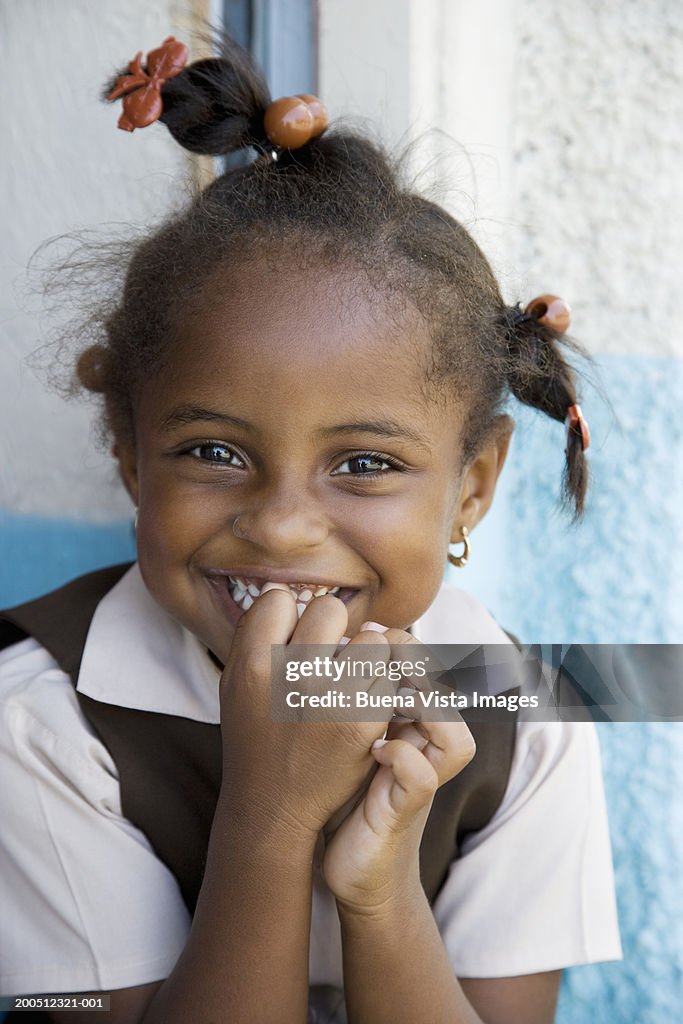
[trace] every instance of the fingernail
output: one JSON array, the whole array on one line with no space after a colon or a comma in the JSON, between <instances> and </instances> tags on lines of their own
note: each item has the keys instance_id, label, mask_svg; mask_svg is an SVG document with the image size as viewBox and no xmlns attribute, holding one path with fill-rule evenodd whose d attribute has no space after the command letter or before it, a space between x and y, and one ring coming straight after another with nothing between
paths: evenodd
<instances>
[{"instance_id":1,"label":"fingernail","mask_svg":"<svg viewBox=\"0 0 683 1024\"><path fill-rule=\"evenodd\" d=\"M280 590L289 593L289 589L287 585L274 582L267 582L261 589L261 596L265 593L270 590Z\"/></svg>"},{"instance_id":2,"label":"fingernail","mask_svg":"<svg viewBox=\"0 0 683 1024\"><path fill-rule=\"evenodd\" d=\"M374 631L382 633L386 632L388 627L378 623L372 621L368 621L363 623L360 627L360 631Z\"/></svg>"},{"instance_id":3,"label":"fingernail","mask_svg":"<svg viewBox=\"0 0 683 1024\"><path fill-rule=\"evenodd\" d=\"M371 749L378 749L384 746L388 741L382 738L378 738L371 744Z\"/></svg>"},{"instance_id":4,"label":"fingernail","mask_svg":"<svg viewBox=\"0 0 683 1024\"><path fill-rule=\"evenodd\" d=\"M344 636L343 635L339 642L338 646L341 647L345 646L349 643L351 638Z\"/></svg>"}]
</instances>

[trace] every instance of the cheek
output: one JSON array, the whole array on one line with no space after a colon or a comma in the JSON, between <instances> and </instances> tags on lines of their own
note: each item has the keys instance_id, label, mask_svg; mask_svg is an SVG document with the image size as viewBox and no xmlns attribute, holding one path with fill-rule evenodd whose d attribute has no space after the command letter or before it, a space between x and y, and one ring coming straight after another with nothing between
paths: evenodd
<instances>
[{"instance_id":1,"label":"cheek","mask_svg":"<svg viewBox=\"0 0 683 1024\"><path fill-rule=\"evenodd\" d=\"M426 612L436 598L443 579L444 566L439 558L430 562L406 560L398 570L384 579L382 586L364 617L368 617L385 625L401 629L408 629Z\"/></svg>"},{"instance_id":2,"label":"cheek","mask_svg":"<svg viewBox=\"0 0 683 1024\"><path fill-rule=\"evenodd\" d=\"M361 516L354 515L355 524L353 528L366 539L366 543L376 544L384 551L393 550L397 559L409 560L418 564L444 560L451 526L453 501L450 491L446 492L437 480L420 478L412 483L409 491L392 497L382 498L367 505Z\"/></svg>"},{"instance_id":3,"label":"cheek","mask_svg":"<svg viewBox=\"0 0 683 1024\"><path fill-rule=\"evenodd\" d=\"M445 559L442 555L440 546L436 544L425 544L425 537L416 537L413 547L404 549L400 565L397 566L391 590L402 605L409 609L405 614L412 620L424 612L434 599L442 581L445 569Z\"/></svg>"},{"instance_id":4,"label":"cheek","mask_svg":"<svg viewBox=\"0 0 683 1024\"><path fill-rule=\"evenodd\" d=\"M227 502L210 500L204 490L158 476L148 475L140 492L138 531L138 547L142 554L161 559L186 559L208 538L231 522L226 507Z\"/></svg>"},{"instance_id":5,"label":"cheek","mask_svg":"<svg viewBox=\"0 0 683 1024\"><path fill-rule=\"evenodd\" d=\"M373 605L373 615L378 621L405 629L424 613L436 597L444 575L450 526L447 510L439 494L431 494L430 499L415 502L409 515L404 504L392 515L387 508L373 516L364 517L362 526L367 559L378 574L380 586Z\"/></svg>"}]
</instances>

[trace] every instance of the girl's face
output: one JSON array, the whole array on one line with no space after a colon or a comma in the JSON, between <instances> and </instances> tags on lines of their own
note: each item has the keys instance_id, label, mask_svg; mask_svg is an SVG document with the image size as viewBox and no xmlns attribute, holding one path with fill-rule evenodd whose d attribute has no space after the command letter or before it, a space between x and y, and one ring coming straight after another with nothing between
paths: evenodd
<instances>
[{"instance_id":1,"label":"girl's face","mask_svg":"<svg viewBox=\"0 0 683 1024\"><path fill-rule=\"evenodd\" d=\"M235 625L247 603L237 577L257 590L268 580L291 583L296 591L339 587L349 615L348 634L352 636L366 619L407 629L432 603L442 579L449 542L459 540L461 524L472 528L488 507L507 446L507 435L487 448L465 472L461 464L462 410L455 401L430 400L424 370L431 340L417 315L382 316L380 298L368 296L353 279L317 273L271 271L254 265L221 278L201 314L189 314L170 350L165 369L145 383L136 416L137 450L122 453L122 475L139 510L137 535L140 568L146 584L160 605L225 661Z\"/></svg>"}]
</instances>

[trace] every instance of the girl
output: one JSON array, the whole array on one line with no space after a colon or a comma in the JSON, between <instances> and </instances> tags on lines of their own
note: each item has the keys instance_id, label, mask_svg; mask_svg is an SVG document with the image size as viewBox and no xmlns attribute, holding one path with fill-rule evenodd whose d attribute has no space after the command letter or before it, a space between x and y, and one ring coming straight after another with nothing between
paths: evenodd
<instances>
[{"instance_id":1,"label":"girl","mask_svg":"<svg viewBox=\"0 0 683 1024\"><path fill-rule=\"evenodd\" d=\"M123 291L103 314L101 340L79 355L80 384L101 396L121 475L136 508L138 563L80 579L57 593L5 614L5 652L1 655L3 800L2 991L8 993L111 993L111 1022L297 1022L347 1019L360 1024L439 1022L547 1024L553 1017L561 968L620 955L595 735L588 724L341 723L284 725L271 717L271 646L306 643L370 645L384 661L425 642L482 644L510 642L478 602L440 583L446 558L464 564L470 534L489 508L509 444L513 421L501 411L509 393L569 426L564 497L580 515L585 494L587 431L560 344L563 308L548 298L523 312L504 303L486 260L467 232L443 210L406 188L378 144L341 128L326 131L321 103L310 96L271 103L266 84L245 53L227 39L219 58L184 67L184 47L171 39L120 77L109 96L125 96L120 126L132 131L159 116L179 143L193 152L220 155L255 147L258 157L227 172L137 247L128 265ZM100 1016L51 1004L54 1019L84 1023Z\"/></svg>"}]
</instances>

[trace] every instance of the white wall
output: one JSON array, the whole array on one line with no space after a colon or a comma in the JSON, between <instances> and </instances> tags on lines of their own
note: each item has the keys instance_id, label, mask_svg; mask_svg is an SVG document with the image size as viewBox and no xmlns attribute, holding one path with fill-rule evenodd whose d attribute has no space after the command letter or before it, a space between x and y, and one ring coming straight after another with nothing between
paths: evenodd
<instances>
[{"instance_id":1,"label":"white wall","mask_svg":"<svg viewBox=\"0 0 683 1024\"><path fill-rule=\"evenodd\" d=\"M516 48L515 5L509 0L483 0L476 4L463 0L376 0L371 4L358 0L320 0L320 89L333 117L349 113L365 119L391 147L420 139L410 166L419 176L419 182L429 188L437 178L446 189L441 199L472 228L494 259L504 255L511 208L509 164L511 160L512 86Z\"/></svg>"},{"instance_id":2,"label":"white wall","mask_svg":"<svg viewBox=\"0 0 683 1024\"><path fill-rule=\"evenodd\" d=\"M25 268L32 253L48 237L84 228L121 222L140 224L160 215L180 193L189 163L160 125L129 134L115 128L121 106L101 103L98 96L106 79L142 49L147 52L187 21L187 8L170 0L115 0L4 0L0 6L0 71L3 102L0 106L0 132L3 154L0 164L0 188L4 209L0 246L0 315L2 326L2 375L0 379L0 507L17 512L105 521L130 514L130 504L116 480L111 461L95 452L90 428L91 410L79 403L65 404L58 396L46 393L44 383L26 366L25 359L44 338L45 327L36 313L39 298L26 294Z\"/></svg>"},{"instance_id":3,"label":"white wall","mask_svg":"<svg viewBox=\"0 0 683 1024\"><path fill-rule=\"evenodd\" d=\"M517 244L516 261L529 280L558 281L574 298L575 319L593 352L683 357L683 320L680 315L680 271L683 248L683 28L683 6L676 0L658 0L645 4L572 0L564 4L533 0L517 0L519 63L516 77L514 137L515 213L524 231Z\"/></svg>"}]
</instances>

